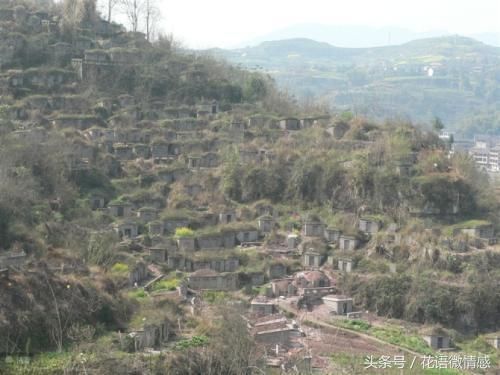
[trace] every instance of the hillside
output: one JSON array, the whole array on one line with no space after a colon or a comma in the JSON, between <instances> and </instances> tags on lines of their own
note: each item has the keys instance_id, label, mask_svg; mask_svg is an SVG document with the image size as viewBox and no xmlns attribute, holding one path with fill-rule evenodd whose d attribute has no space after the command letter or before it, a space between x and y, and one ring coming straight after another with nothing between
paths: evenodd
<instances>
[{"instance_id":1,"label":"hillside","mask_svg":"<svg viewBox=\"0 0 500 375\"><path fill-rule=\"evenodd\" d=\"M60 3L0 0L0 291L0 370L0 374L47 373L143 374L247 374L284 369L301 373L356 373L366 355L407 353L438 355L440 349L453 345L459 355L487 355L493 372L499 357L490 339L500 328L500 261L498 201L487 175L466 155L450 152L450 146L433 132L401 120L381 122L296 102L276 88L270 77L176 48L174 40L162 37L151 43L145 35L101 19L92 0ZM320 56L326 45L302 45Z\"/></svg>"},{"instance_id":2,"label":"hillside","mask_svg":"<svg viewBox=\"0 0 500 375\"><path fill-rule=\"evenodd\" d=\"M368 48L340 48L306 39L294 39L261 43L257 46L236 50L213 50L208 53L254 70L269 72L277 81L279 85L302 98L313 97L324 100L342 110L349 110L375 118L398 117L408 118L418 122L429 122L436 116L442 118L449 128L471 135L475 132L496 133L498 126L497 112L498 94L497 89L498 63L500 56L500 49L461 36L450 36L418 40L395 46ZM485 121L482 117L487 117L490 121Z\"/></svg>"}]
</instances>

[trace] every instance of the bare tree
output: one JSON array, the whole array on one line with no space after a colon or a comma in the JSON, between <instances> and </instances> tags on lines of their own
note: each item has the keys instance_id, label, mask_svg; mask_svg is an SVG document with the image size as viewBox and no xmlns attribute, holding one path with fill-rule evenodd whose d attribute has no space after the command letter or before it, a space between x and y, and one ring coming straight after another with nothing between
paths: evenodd
<instances>
[{"instance_id":1,"label":"bare tree","mask_svg":"<svg viewBox=\"0 0 500 375\"><path fill-rule=\"evenodd\" d=\"M119 0L122 10L124 14L127 18L131 27L131 31L135 32L139 31L139 24L143 14L145 11L145 0Z\"/></svg>"},{"instance_id":2,"label":"bare tree","mask_svg":"<svg viewBox=\"0 0 500 375\"><path fill-rule=\"evenodd\" d=\"M161 14L157 4L157 0L145 0L145 7L144 11L145 21L145 27L146 37L148 41L152 41L154 39L156 33L156 29L159 19L160 21Z\"/></svg>"},{"instance_id":3,"label":"bare tree","mask_svg":"<svg viewBox=\"0 0 500 375\"><path fill-rule=\"evenodd\" d=\"M135 32L143 30L148 41L152 41L155 37L157 31L156 29L161 15L157 0L106 0L109 2L114 1L118 1L121 7L123 14L127 17L131 31Z\"/></svg>"},{"instance_id":4,"label":"bare tree","mask_svg":"<svg viewBox=\"0 0 500 375\"><path fill-rule=\"evenodd\" d=\"M64 0L62 3L62 25L64 32L73 32L78 26L83 25L89 25L94 23L96 19L96 0Z\"/></svg>"},{"instance_id":5,"label":"bare tree","mask_svg":"<svg viewBox=\"0 0 500 375\"><path fill-rule=\"evenodd\" d=\"M120 0L105 0L105 4L102 5L103 9L105 6L106 16L108 18L106 18L108 22L111 22L112 20L113 11L118 4L119 6Z\"/></svg>"}]
</instances>

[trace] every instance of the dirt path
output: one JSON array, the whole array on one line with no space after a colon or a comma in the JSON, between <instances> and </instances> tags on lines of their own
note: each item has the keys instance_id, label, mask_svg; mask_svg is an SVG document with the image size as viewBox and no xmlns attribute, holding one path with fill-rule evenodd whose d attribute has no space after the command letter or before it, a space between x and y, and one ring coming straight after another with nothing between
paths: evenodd
<instances>
[{"instance_id":1,"label":"dirt path","mask_svg":"<svg viewBox=\"0 0 500 375\"><path fill-rule=\"evenodd\" d=\"M333 324L325 322L312 316L308 316L307 318L303 319L303 324L308 325L312 325L316 325L329 330L337 330L337 332L342 332L357 336L372 342L386 346L392 348L396 353L401 352L405 352L413 355L417 357L423 356L422 354L403 347L398 346L383 340L374 337L370 335L353 330L337 326ZM299 312L279 300L278 304L280 308L286 312L294 314L295 316L299 316Z\"/></svg>"}]
</instances>

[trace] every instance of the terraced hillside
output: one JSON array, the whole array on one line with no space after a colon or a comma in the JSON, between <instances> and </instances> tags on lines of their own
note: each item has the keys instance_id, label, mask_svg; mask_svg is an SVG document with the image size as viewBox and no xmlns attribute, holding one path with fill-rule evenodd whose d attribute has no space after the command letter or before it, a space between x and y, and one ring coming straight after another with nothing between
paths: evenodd
<instances>
[{"instance_id":1,"label":"terraced hillside","mask_svg":"<svg viewBox=\"0 0 500 375\"><path fill-rule=\"evenodd\" d=\"M489 356L492 372L499 362L494 343L500 324L500 251L497 244L498 202L487 176L465 155L455 153L435 134L402 121L375 122L296 103L276 88L269 77L178 50L168 37L151 43L142 34L102 20L95 12L90 0L80 1L78 17L66 17L63 5L4 0L0 2L0 222L0 372L8 374L37 373L64 374L68 373L243 374L297 369L300 373L341 371L356 373L361 356L400 352L438 355L449 343L463 355ZM352 345L352 352L338 347Z\"/></svg>"}]
</instances>

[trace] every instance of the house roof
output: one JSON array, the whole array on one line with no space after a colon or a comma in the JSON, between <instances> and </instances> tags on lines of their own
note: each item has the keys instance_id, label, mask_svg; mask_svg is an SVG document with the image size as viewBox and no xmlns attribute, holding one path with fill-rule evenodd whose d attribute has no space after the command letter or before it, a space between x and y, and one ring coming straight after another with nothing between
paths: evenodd
<instances>
[{"instance_id":1,"label":"house roof","mask_svg":"<svg viewBox=\"0 0 500 375\"><path fill-rule=\"evenodd\" d=\"M435 326L431 327L428 327L421 329L420 333L423 335L428 336L449 336L449 334L446 330L439 326Z\"/></svg>"},{"instance_id":2,"label":"house roof","mask_svg":"<svg viewBox=\"0 0 500 375\"><path fill-rule=\"evenodd\" d=\"M209 277L216 276L219 274L215 271L210 269L200 269L191 274L191 276L202 277Z\"/></svg>"},{"instance_id":3,"label":"house roof","mask_svg":"<svg viewBox=\"0 0 500 375\"><path fill-rule=\"evenodd\" d=\"M323 280L329 280L329 278L322 272L318 270L315 270L311 271L301 272L296 275L298 277L302 277L307 280L307 281L312 282Z\"/></svg>"},{"instance_id":4,"label":"house roof","mask_svg":"<svg viewBox=\"0 0 500 375\"><path fill-rule=\"evenodd\" d=\"M325 300L338 301L348 301L348 300L352 301L353 299L350 297L343 295L328 295L322 298Z\"/></svg>"},{"instance_id":5,"label":"house roof","mask_svg":"<svg viewBox=\"0 0 500 375\"><path fill-rule=\"evenodd\" d=\"M271 300L264 296L257 296L251 301L251 305L258 304L263 304L274 305L275 303L275 302Z\"/></svg>"}]
</instances>

